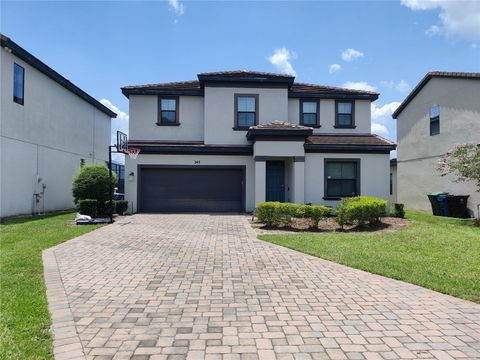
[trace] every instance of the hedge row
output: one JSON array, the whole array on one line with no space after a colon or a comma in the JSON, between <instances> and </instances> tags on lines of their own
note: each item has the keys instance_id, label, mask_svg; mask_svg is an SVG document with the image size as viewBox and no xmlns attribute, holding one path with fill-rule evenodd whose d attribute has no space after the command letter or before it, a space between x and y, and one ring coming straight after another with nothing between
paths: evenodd
<instances>
[{"instance_id":1,"label":"hedge row","mask_svg":"<svg viewBox=\"0 0 480 360\"><path fill-rule=\"evenodd\" d=\"M268 227L283 227L291 224L293 218L303 218L310 219L310 228L317 228L320 221L324 218L331 215L332 211L330 207L318 205L300 205L291 203L269 202L258 203L255 213L258 221L265 224ZM380 223L380 218L386 215L387 201L382 199L364 196L359 196L355 197L342 199L336 211L335 221L341 226L355 224L359 226L372 225ZM403 211L403 206L396 207L397 214L401 216Z\"/></svg>"},{"instance_id":2,"label":"hedge row","mask_svg":"<svg viewBox=\"0 0 480 360\"><path fill-rule=\"evenodd\" d=\"M371 225L380 223L380 218L386 215L387 201L382 199L364 196L359 196L355 197L342 199L336 211L336 221L340 226L356 224L360 226L367 224Z\"/></svg>"},{"instance_id":3,"label":"hedge row","mask_svg":"<svg viewBox=\"0 0 480 360\"><path fill-rule=\"evenodd\" d=\"M268 227L278 227L289 226L293 218L306 218L310 219L310 227L314 228L318 227L318 223L325 217L330 215L331 211L330 207L315 205L300 205L291 203L269 202L258 203L255 213L258 221L263 223Z\"/></svg>"}]
</instances>

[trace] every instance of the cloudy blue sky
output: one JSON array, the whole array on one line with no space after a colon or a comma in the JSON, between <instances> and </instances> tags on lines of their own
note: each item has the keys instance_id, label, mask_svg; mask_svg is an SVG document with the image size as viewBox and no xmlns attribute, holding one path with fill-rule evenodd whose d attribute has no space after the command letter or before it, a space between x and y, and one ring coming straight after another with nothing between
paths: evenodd
<instances>
[{"instance_id":1,"label":"cloudy blue sky","mask_svg":"<svg viewBox=\"0 0 480 360\"><path fill-rule=\"evenodd\" d=\"M72 1L0 2L0 30L19 44L83 89L120 114L113 124L114 129L128 129L128 100L120 93L120 86L127 85L195 79L198 72L240 69L295 73L297 81L380 91L380 98L372 104L372 128L375 133L396 141L395 123L391 118L392 112L427 71L480 71L480 1L405 0L397 1L215 1L171 1Z\"/></svg>"}]
</instances>

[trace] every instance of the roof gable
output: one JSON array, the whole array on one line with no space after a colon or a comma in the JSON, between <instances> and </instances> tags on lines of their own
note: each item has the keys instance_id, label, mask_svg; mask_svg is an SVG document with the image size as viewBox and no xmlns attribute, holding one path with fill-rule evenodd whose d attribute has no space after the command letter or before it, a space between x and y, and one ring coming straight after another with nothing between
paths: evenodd
<instances>
[{"instance_id":1,"label":"roof gable","mask_svg":"<svg viewBox=\"0 0 480 360\"><path fill-rule=\"evenodd\" d=\"M471 80L480 80L480 73L476 73L474 72L470 73L464 72L447 72L431 71L433 72L428 72L416 86L399 106L392 115L395 120L405 108L432 78L468 79Z\"/></svg>"},{"instance_id":2,"label":"roof gable","mask_svg":"<svg viewBox=\"0 0 480 360\"><path fill-rule=\"evenodd\" d=\"M0 45L19 58L68 90L74 93L85 101L112 118L116 118L117 114L112 111L94 98L44 63L17 44L8 37L0 33Z\"/></svg>"}]
</instances>

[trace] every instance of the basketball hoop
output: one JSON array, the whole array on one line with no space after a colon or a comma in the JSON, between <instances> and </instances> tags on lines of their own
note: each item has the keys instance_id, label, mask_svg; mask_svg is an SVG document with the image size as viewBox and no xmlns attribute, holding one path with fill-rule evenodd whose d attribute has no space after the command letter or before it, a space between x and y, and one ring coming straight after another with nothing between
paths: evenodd
<instances>
[{"instance_id":1,"label":"basketball hoop","mask_svg":"<svg viewBox=\"0 0 480 360\"><path fill-rule=\"evenodd\" d=\"M141 149L133 147L128 147L126 151L126 152L129 156L131 159L135 160L139 154Z\"/></svg>"}]
</instances>

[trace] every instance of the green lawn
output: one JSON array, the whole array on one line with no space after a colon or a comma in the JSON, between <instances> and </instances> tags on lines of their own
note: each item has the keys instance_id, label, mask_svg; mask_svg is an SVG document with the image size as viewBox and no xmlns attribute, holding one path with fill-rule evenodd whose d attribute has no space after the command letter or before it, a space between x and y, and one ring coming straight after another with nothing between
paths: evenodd
<instances>
[{"instance_id":1,"label":"green lawn","mask_svg":"<svg viewBox=\"0 0 480 360\"><path fill-rule=\"evenodd\" d=\"M53 359L51 336L49 332L50 318L47 305L43 275L42 250L98 228L100 226L78 226L71 224L75 213L64 213L53 215L7 220L0 225L0 359Z\"/></svg>"},{"instance_id":2,"label":"green lawn","mask_svg":"<svg viewBox=\"0 0 480 360\"><path fill-rule=\"evenodd\" d=\"M407 211L407 217L412 224L396 232L372 233L302 233L290 235L259 235L260 239L349 266L415 284L444 293L480 303L480 228L474 226L472 221L432 216L422 212Z\"/></svg>"}]
</instances>

